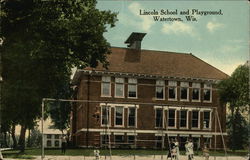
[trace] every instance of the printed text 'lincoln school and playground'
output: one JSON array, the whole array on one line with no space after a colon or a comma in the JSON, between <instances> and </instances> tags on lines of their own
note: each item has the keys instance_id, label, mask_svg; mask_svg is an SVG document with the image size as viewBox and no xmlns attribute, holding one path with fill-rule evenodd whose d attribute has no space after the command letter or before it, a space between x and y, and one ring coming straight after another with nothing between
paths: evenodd
<instances>
[{"instance_id":1,"label":"printed text 'lincoln school and playground'","mask_svg":"<svg viewBox=\"0 0 250 160\"><path fill-rule=\"evenodd\" d=\"M204 16L219 15L223 15L222 11L221 9L217 11L203 11L196 9L192 9L182 10L178 12L178 10L177 9L173 10L166 9L156 10L155 9L151 10L141 10L140 8L139 13L139 15L149 15L153 16L154 20L157 21L183 21L182 18L178 17L163 17L161 16L168 15L172 16L177 15L179 15L186 16L186 20L189 21L197 21L197 19L193 16Z\"/></svg>"}]
</instances>

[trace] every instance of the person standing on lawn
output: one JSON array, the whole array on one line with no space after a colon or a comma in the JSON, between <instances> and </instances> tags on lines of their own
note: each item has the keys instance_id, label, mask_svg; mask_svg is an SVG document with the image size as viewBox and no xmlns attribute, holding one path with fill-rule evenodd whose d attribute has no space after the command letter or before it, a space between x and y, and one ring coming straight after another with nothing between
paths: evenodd
<instances>
[{"instance_id":1,"label":"person standing on lawn","mask_svg":"<svg viewBox=\"0 0 250 160\"><path fill-rule=\"evenodd\" d=\"M176 153L176 158L175 156L176 160L179 160L180 153L179 150L179 141L178 143L177 139L175 139L174 142Z\"/></svg>"},{"instance_id":2,"label":"person standing on lawn","mask_svg":"<svg viewBox=\"0 0 250 160\"><path fill-rule=\"evenodd\" d=\"M209 150L206 145L205 145L203 149L203 155L205 159L205 160L209 160Z\"/></svg>"},{"instance_id":3,"label":"person standing on lawn","mask_svg":"<svg viewBox=\"0 0 250 160\"><path fill-rule=\"evenodd\" d=\"M174 159L176 155L175 144L173 139L171 139L170 144L170 146L168 154L167 159L170 158L172 160L173 157Z\"/></svg>"},{"instance_id":4,"label":"person standing on lawn","mask_svg":"<svg viewBox=\"0 0 250 160\"><path fill-rule=\"evenodd\" d=\"M186 152L187 157L188 155L188 160L193 160L194 156L193 158L194 153L193 148L193 143L191 139L190 139L186 142L185 146Z\"/></svg>"},{"instance_id":5,"label":"person standing on lawn","mask_svg":"<svg viewBox=\"0 0 250 160\"><path fill-rule=\"evenodd\" d=\"M64 155L66 151L66 149L67 141L66 136L62 136L61 143L61 150Z\"/></svg>"}]
</instances>

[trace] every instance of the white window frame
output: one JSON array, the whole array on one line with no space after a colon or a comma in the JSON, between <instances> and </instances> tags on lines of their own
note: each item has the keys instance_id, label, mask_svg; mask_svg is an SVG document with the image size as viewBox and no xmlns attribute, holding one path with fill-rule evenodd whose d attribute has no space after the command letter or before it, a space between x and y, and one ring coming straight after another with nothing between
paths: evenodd
<instances>
[{"instance_id":1,"label":"white window frame","mask_svg":"<svg viewBox=\"0 0 250 160\"><path fill-rule=\"evenodd\" d=\"M102 124L102 107L106 108L104 107L107 107L104 105L102 105L101 108L101 119L100 124L101 122L101 127L105 127L109 126L110 128L111 124L111 106L107 106L108 109L109 109L109 114L108 119L109 117L108 122L107 126L106 124Z\"/></svg>"},{"instance_id":2,"label":"white window frame","mask_svg":"<svg viewBox=\"0 0 250 160\"><path fill-rule=\"evenodd\" d=\"M198 110L191 110L191 129L200 129L200 118L201 120L200 116L200 112L202 111ZM193 116L193 111L198 111L198 127L194 127L192 126Z\"/></svg>"},{"instance_id":3,"label":"white window frame","mask_svg":"<svg viewBox=\"0 0 250 160\"><path fill-rule=\"evenodd\" d=\"M137 107L131 107L133 106L129 107L128 106L127 113L127 124L128 128L137 128ZM134 108L135 110L135 126L129 126L129 110L130 108Z\"/></svg>"},{"instance_id":4,"label":"white window frame","mask_svg":"<svg viewBox=\"0 0 250 160\"><path fill-rule=\"evenodd\" d=\"M138 80L135 78L128 78L128 84L127 97L130 99L137 99L138 97ZM129 97L129 85L135 85L136 87L136 97Z\"/></svg>"},{"instance_id":5,"label":"white window frame","mask_svg":"<svg viewBox=\"0 0 250 160\"><path fill-rule=\"evenodd\" d=\"M169 108L168 111L168 117L167 122L168 128L169 128L172 129L170 128L176 129L177 127L177 109L171 108ZM174 126L169 126L169 110L174 110L175 112L175 119L174 117L175 121L175 126L173 127Z\"/></svg>"},{"instance_id":6,"label":"white window frame","mask_svg":"<svg viewBox=\"0 0 250 160\"><path fill-rule=\"evenodd\" d=\"M114 127L124 127L124 112L125 114L124 110L124 106L115 106L114 109ZM116 113L117 107L121 107L122 109L122 113L123 111L122 116L122 125L116 125Z\"/></svg>"},{"instance_id":7,"label":"white window frame","mask_svg":"<svg viewBox=\"0 0 250 160\"><path fill-rule=\"evenodd\" d=\"M155 108L155 124L155 128L164 128L164 117L165 119L164 115L165 111L164 113L164 109L160 108ZM156 110L157 112L157 110L161 110L162 112L162 127L160 127L156 126L156 120L157 116L156 118L157 114Z\"/></svg>"},{"instance_id":8,"label":"white window frame","mask_svg":"<svg viewBox=\"0 0 250 160\"><path fill-rule=\"evenodd\" d=\"M168 100L171 101L177 101L177 82L175 81L168 81ZM170 98L169 95L169 91L170 87L175 87L175 98Z\"/></svg>"},{"instance_id":9,"label":"white window frame","mask_svg":"<svg viewBox=\"0 0 250 160\"><path fill-rule=\"evenodd\" d=\"M189 82L181 82L180 85L180 101L189 101ZM181 96L181 88L187 88L187 99L182 99Z\"/></svg>"},{"instance_id":10,"label":"white window frame","mask_svg":"<svg viewBox=\"0 0 250 160\"><path fill-rule=\"evenodd\" d=\"M111 77L109 76L102 76L101 89L101 97L111 97ZM109 83L109 91L109 95L104 95L103 92L103 83ZM106 80L104 79L109 79L109 82Z\"/></svg>"},{"instance_id":11,"label":"white window frame","mask_svg":"<svg viewBox=\"0 0 250 160\"><path fill-rule=\"evenodd\" d=\"M204 123L203 126L203 130L211 130L212 129L211 125L212 127L212 111L210 110L204 110L203 113L203 124L204 122L204 112L210 112L209 117L209 128L204 128Z\"/></svg>"},{"instance_id":12,"label":"white window frame","mask_svg":"<svg viewBox=\"0 0 250 160\"><path fill-rule=\"evenodd\" d=\"M189 114L189 110L184 110L186 109L182 110L179 110L179 128L182 129L188 129L188 122ZM181 111L186 111L186 127L181 127Z\"/></svg>"},{"instance_id":13,"label":"white window frame","mask_svg":"<svg viewBox=\"0 0 250 160\"><path fill-rule=\"evenodd\" d=\"M207 103L211 103L212 101L212 84L204 84L203 93L203 102ZM205 96L204 92L205 90L209 90L210 92L210 100L205 100L204 97Z\"/></svg>"},{"instance_id":14,"label":"white window frame","mask_svg":"<svg viewBox=\"0 0 250 160\"><path fill-rule=\"evenodd\" d=\"M199 83L192 83L192 99L191 97L192 102L200 102L201 100L201 84ZM199 91L199 93L198 98L199 96L198 100L194 100L193 97L193 91L194 89L198 89Z\"/></svg>"},{"instance_id":15,"label":"white window frame","mask_svg":"<svg viewBox=\"0 0 250 160\"><path fill-rule=\"evenodd\" d=\"M115 78L115 98L124 98L124 78ZM122 96L117 96L117 91L116 91L118 83L120 85L122 85L122 91L123 89L122 93Z\"/></svg>"},{"instance_id":16,"label":"white window frame","mask_svg":"<svg viewBox=\"0 0 250 160\"><path fill-rule=\"evenodd\" d=\"M156 100L165 100L165 80L156 80L156 84L155 93ZM157 87L162 87L163 89L163 98L158 98L157 95Z\"/></svg>"}]
</instances>

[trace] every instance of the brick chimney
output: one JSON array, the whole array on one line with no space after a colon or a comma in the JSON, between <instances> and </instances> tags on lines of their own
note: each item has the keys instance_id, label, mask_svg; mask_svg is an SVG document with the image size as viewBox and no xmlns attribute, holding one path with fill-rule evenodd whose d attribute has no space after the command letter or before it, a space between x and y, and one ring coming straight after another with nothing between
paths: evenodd
<instances>
[{"instance_id":1,"label":"brick chimney","mask_svg":"<svg viewBox=\"0 0 250 160\"><path fill-rule=\"evenodd\" d=\"M132 49L135 49L140 50L141 48L141 42L144 37L146 34L147 33L144 33L132 32L130 36L129 35L128 39L123 43L128 44L127 46Z\"/></svg>"}]
</instances>

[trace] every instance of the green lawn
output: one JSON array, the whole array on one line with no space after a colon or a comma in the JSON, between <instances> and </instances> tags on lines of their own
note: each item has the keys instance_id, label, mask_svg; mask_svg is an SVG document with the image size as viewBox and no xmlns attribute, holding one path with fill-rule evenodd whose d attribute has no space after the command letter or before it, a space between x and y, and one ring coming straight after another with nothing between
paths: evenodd
<instances>
[{"instance_id":1,"label":"green lawn","mask_svg":"<svg viewBox=\"0 0 250 160\"><path fill-rule=\"evenodd\" d=\"M112 149L112 155L118 155L122 156L135 155L139 156L142 155L166 155L168 151L164 150L141 150L127 149L121 150L116 149ZM32 159L34 155L35 156L40 156L41 154L41 149L26 149L25 152L26 153L20 154L18 150L14 150L4 151L3 152L4 157L9 158L19 158ZM75 156L93 156L93 149L67 149L66 151L66 155ZM45 155L63 155L60 149L45 149ZM246 150L240 150L233 153L232 151L228 151L228 155L231 156L244 156L249 152ZM224 156L224 151L215 151L217 152L211 151L210 154L210 156ZM100 151L100 155L109 155L109 150L107 149L101 149ZM195 151L195 154L198 155L202 155L202 152L200 151ZM181 151L181 154L183 155L186 153L183 151Z\"/></svg>"}]
</instances>

